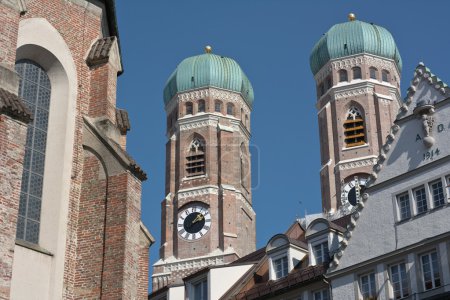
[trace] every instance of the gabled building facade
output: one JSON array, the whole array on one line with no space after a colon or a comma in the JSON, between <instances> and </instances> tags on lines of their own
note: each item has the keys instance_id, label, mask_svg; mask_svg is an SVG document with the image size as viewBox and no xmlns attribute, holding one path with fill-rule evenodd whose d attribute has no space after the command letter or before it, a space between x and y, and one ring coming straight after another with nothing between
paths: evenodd
<instances>
[{"instance_id":1,"label":"gabled building facade","mask_svg":"<svg viewBox=\"0 0 450 300\"><path fill-rule=\"evenodd\" d=\"M450 221L448 217L450 201L450 155L448 151L450 144L450 90L446 84L433 74L422 63L416 69L404 103L400 110L383 147L358 208L352 215L352 221L330 266L329 273L334 299L450 299Z\"/></svg>"}]
</instances>

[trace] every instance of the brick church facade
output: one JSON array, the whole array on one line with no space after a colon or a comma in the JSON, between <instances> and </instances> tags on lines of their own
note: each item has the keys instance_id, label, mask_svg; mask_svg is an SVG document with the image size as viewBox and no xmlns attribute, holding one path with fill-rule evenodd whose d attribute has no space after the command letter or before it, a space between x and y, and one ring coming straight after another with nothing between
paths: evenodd
<instances>
[{"instance_id":1,"label":"brick church facade","mask_svg":"<svg viewBox=\"0 0 450 300\"><path fill-rule=\"evenodd\" d=\"M114 1L87 1L7 0L0 3L0 179L0 299L145 299L148 291L148 249L154 240L141 221L141 186L146 177L145 173L126 151L126 136L131 127L127 112L116 107L117 76L122 73L122 67Z\"/></svg>"}]
</instances>

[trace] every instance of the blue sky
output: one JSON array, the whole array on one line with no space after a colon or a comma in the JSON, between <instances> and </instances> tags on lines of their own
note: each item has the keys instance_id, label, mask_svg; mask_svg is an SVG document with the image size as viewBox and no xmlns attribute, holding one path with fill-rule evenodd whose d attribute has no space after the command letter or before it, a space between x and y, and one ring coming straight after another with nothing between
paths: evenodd
<instances>
[{"instance_id":1,"label":"blue sky","mask_svg":"<svg viewBox=\"0 0 450 300\"><path fill-rule=\"evenodd\" d=\"M128 136L128 150L148 173L149 179L143 184L142 205L142 219L157 240L151 249L151 264L157 260L160 243L160 203L164 197L165 127L165 114L162 95L166 80L182 59L202 53L205 45L212 45L214 53L234 58L241 66L253 84L255 99L252 120L253 181L258 183L253 190L253 202L257 217L257 247L264 246L270 237L286 230L298 216L321 211L319 172L319 140L315 102L315 84L309 66L309 54L315 43L332 25L346 21L348 12L354 12L359 20L375 23L388 29L394 36L403 60L402 91L404 96L417 64L421 61L446 82L450 84L450 19L448 15L450 1L384 1L350 0L340 1L324 0L306 1L290 0L164 1L160 0L142 1L117 0L117 12L125 73L118 79L118 106L129 111L132 129Z\"/></svg>"}]
</instances>

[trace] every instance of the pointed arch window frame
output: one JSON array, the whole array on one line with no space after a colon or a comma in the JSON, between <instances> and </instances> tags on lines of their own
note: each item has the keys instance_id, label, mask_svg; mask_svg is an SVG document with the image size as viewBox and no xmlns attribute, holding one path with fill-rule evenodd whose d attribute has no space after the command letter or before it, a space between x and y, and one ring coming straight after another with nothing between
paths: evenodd
<instances>
[{"instance_id":1,"label":"pointed arch window frame","mask_svg":"<svg viewBox=\"0 0 450 300\"><path fill-rule=\"evenodd\" d=\"M365 121L361 109L354 105L351 105L347 111L345 119L343 123L344 141L344 147L347 149L359 146L367 145L366 134L366 130Z\"/></svg>"},{"instance_id":2,"label":"pointed arch window frame","mask_svg":"<svg viewBox=\"0 0 450 300\"><path fill-rule=\"evenodd\" d=\"M205 141L202 137L198 136L194 136L191 141L187 150L185 169L186 173L186 177L188 178L206 175L206 148Z\"/></svg>"}]
</instances>

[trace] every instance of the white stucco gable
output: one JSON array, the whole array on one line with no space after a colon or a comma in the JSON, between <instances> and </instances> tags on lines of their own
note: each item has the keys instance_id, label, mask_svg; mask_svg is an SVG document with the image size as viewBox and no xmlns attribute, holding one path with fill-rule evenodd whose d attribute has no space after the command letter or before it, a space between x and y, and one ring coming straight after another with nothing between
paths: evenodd
<instances>
[{"instance_id":1,"label":"white stucco gable","mask_svg":"<svg viewBox=\"0 0 450 300\"><path fill-rule=\"evenodd\" d=\"M447 216L450 212L448 188L444 206L435 209L430 205L425 213L414 213L415 208L411 208L412 214L407 220L399 221L397 202L397 194L404 193L412 194L415 188L424 186L428 191L430 182L441 180L445 184L450 172L450 95L448 87L428 70L425 66L419 65L415 72L415 76L412 82L417 88L415 93L408 92L407 103L402 107L398 118L393 126L372 173L361 201L352 215L352 220L332 261L328 272L331 276L355 265L360 265L386 257L391 253L414 246L425 240L444 238L450 233L450 220ZM433 138L431 143L423 143L426 136ZM420 98L421 95L427 99Z\"/></svg>"}]
</instances>

